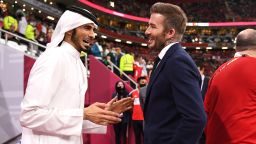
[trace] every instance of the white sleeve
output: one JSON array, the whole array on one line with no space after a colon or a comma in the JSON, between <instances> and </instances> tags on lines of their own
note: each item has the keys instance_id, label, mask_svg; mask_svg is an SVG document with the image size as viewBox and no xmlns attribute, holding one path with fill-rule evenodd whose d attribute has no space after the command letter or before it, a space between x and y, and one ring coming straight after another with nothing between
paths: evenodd
<instances>
[{"instance_id":1,"label":"white sleeve","mask_svg":"<svg viewBox=\"0 0 256 144\"><path fill-rule=\"evenodd\" d=\"M83 127L83 133L96 134L106 134L107 132L107 126L99 125L87 120L84 120Z\"/></svg>"},{"instance_id":2,"label":"white sleeve","mask_svg":"<svg viewBox=\"0 0 256 144\"><path fill-rule=\"evenodd\" d=\"M50 107L49 105L54 96L55 92L57 91L60 84L63 79L64 73L63 67L65 64L62 59L64 58L58 54L54 53L50 55L45 55L39 58L36 62L34 66L31 71L27 88L25 96L21 104L21 112L20 121L22 126L33 130L49 134L62 135L69 135L80 136L82 131L83 117L83 108L64 108Z\"/></svg>"}]
</instances>

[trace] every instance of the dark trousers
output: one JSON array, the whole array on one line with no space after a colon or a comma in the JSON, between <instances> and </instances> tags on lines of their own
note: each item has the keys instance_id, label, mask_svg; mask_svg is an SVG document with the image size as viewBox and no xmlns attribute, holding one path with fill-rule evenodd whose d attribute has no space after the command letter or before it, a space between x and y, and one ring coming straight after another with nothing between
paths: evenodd
<instances>
[{"instance_id":1,"label":"dark trousers","mask_svg":"<svg viewBox=\"0 0 256 144\"><path fill-rule=\"evenodd\" d=\"M129 80L128 78L123 75L121 76L122 80L127 81L129 81L130 83L130 86L135 89L136 87L136 85L131 82ZM134 73L133 71L122 71L129 76L129 77L133 79ZM135 81L136 81L136 80L135 79Z\"/></svg>"},{"instance_id":2,"label":"dark trousers","mask_svg":"<svg viewBox=\"0 0 256 144\"><path fill-rule=\"evenodd\" d=\"M143 121L141 120L134 120L132 121L133 123L134 132L135 136L135 140L136 144L140 144L143 142L141 142L144 136L143 129Z\"/></svg>"},{"instance_id":3,"label":"dark trousers","mask_svg":"<svg viewBox=\"0 0 256 144\"><path fill-rule=\"evenodd\" d=\"M114 124L115 137L116 143L117 144L121 144L122 141L122 144L126 144L126 137L127 127L127 123L121 123L123 122L116 124Z\"/></svg>"},{"instance_id":4,"label":"dark trousers","mask_svg":"<svg viewBox=\"0 0 256 144\"><path fill-rule=\"evenodd\" d=\"M129 76L132 76L133 78L134 72L132 71L122 71ZM122 79L125 81L129 79L123 75L122 74Z\"/></svg>"},{"instance_id":5,"label":"dark trousers","mask_svg":"<svg viewBox=\"0 0 256 144\"><path fill-rule=\"evenodd\" d=\"M117 68L113 67L113 71L116 75L120 77L120 72Z\"/></svg>"}]
</instances>

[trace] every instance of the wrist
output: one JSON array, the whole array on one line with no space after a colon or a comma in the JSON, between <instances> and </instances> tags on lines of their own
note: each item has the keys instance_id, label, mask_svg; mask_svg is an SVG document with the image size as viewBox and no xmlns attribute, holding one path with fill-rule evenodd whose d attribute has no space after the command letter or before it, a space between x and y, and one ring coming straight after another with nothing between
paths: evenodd
<instances>
[{"instance_id":1,"label":"wrist","mask_svg":"<svg viewBox=\"0 0 256 144\"><path fill-rule=\"evenodd\" d=\"M88 112L87 108L84 108L83 117L84 120L87 120L88 119L88 115L87 110Z\"/></svg>"}]
</instances>

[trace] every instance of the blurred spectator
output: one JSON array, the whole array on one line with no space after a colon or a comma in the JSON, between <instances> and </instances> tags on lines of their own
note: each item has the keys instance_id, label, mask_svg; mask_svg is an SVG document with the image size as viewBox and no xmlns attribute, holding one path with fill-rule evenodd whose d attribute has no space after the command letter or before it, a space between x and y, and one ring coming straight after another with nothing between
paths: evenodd
<instances>
[{"instance_id":1,"label":"blurred spectator","mask_svg":"<svg viewBox=\"0 0 256 144\"><path fill-rule=\"evenodd\" d=\"M201 84L201 91L203 100L204 100L206 92L208 87L208 82L209 84L210 77L206 76L205 75L205 67L201 64L199 64L197 65L201 76L202 81Z\"/></svg>"},{"instance_id":2,"label":"blurred spectator","mask_svg":"<svg viewBox=\"0 0 256 144\"><path fill-rule=\"evenodd\" d=\"M18 29L19 35L23 36L24 38L26 29L28 22L27 24L27 20L24 12L20 9L18 11L17 9L16 15L18 22Z\"/></svg>"},{"instance_id":3,"label":"blurred spectator","mask_svg":"<svg viewBox=\"0 0 256 144\"><path fill-rule=\"evenodd\" d=\"M97 59L102 60L102 57L103 51L102 47L97 41L92 45L91 50L92 55L94 55Z\"/></svg>"},{"instance_id":4,"label":"blurred spectator","mask_svg":"<svg viewBox=\"0 0 256 144\"><path fill-rule=\"evenodd\" d=\"M132 53L130 52L127 53L121 57L120 62L120 68L121 72L123 72L129 76L133 77L134 73L133 68L134 61L134 57ZM125 80L129 80L123 75L122 74L122 79Z\"/></svg>"},{"instance_id":5,"label":"blurred spectator","mask_svg":"<svg viewBox=\"0 0 256 144\"><path fill-rule=\"evenodd\" d=\"M18 22L16 18L8 14L7 10L4 14L3 25L3 29L7 30L8 31L13 33L17 33L18 27ZM6 36L8 40L16 41L17 43L17 39L13 36L6 33L5 32L5 36Z\"/></svg>"},{"instance_id":6,"label":"blurred spectator","mask_svg":"<svg viewBox=\"0 0 256 144\"><path fill-rule=\"evenodd\" d=\"M106 55L110 57L110 61L114 64L115 64L115 53L117 52L113 51L112 51L111 47L107 47L107 49L108 53Z\"/></svg>"},{"instance_id":7,"label":"blurred spectator","mask_svg":"<svg viewBox=\"0 0 256 144\"><path fill-rule=\"evenodd\" d=\"M18 28L18 23L17 19L12 16L7 13L9 12L5 12L4 15L5 15L3 21L3 28L6 30L14 33L17 32Z\"/></svg>"},{"instance_id":8,"label":"blurred spectator","mask_svg":"<svg viewBox=\"0 0 256 144\"><path fill-rule=\"evenodd\" d=\"M108 55L104 57L103 61L104 65L106 65L108 69L109 67L110 71L112 68L111 64L109 62L111 61L111 57Z\"/></svg>"},{"instance_id":9,"label":"blurred spectator","mask_svg":"<svg viewBox=\"0 0 256 144\"><path fill-rule=\"evenodd\" d=\"M141 58L140 56L135 56L134 66L133 67L134 75L133 76L136 81L139 77L141 77L143 68L140 64L139 62Z\"/></svg>"},{"instance_id":10,"label":"blurred spectator","mask_svg":"<svg viewBox=\"0 0 256 144\"><path fill-rule=\"evenodd\" d=\"M36 27L36 22L34 18L32 18L30 19L25 31L25 37L30 40L35 41L36 41L36 29L35 25Z\"/></svg>"},{"instance_id":11,"label":"blurred spectator","mask_svg":"<svg viewBox=\"0 0 256 144\"><path fill-rule=\"evenodd\" d=\"M53 27L54 26L49 26L47 32L47 43L51 42L51 38L54 30Z\"/></svg>"},{"instance_id":12,"label":"blurred spectator","mask_svg":"<svg viewBox=\"0 0 256 144\"><path fill-rule=\"evenodd\" d=\"M45 45L47 44L47 39L46 34L41 31L41 33L40 31L36 39L40 44Z\"/></svg>"},{"instance_id":13,"label":"blurred spectator","mask_svg":"<svg viewBox=\"0 0 256 144\"><path fill-rule=\"evenodd\" d=\"M112 54L115 50L115 53L114 57L115 55L115 60L114 64L119 68L120 68L120 62L121 58L123 55L123 54L120 47L119 47L114 48L113 46L112 50ZM116 69L114 69L114 73L119 76L120 76L120 72Z\"/></svg>"},{"instance_id":14,"label":"blurred spectator","mask_svg":"<svg viewBox=\"0 0 256 144\"><path fill-rule=\"evenodd\" d=\"M147 76L148 75L146 65L146 63L145 58L144 60L141 56L139 60L139 64L142 68L142 71L141 76Z\"/></svg>"},{"instance_id":15,"label":"blurred spectator","mask_svg":"<svg viewBox=\"0 0 256 144\"><path fill-rule=\"evenodd\" d=\"M204 72L205 74L205 67L200 63L198 63L197 66L201 76L202 81L201 82L201 89L202 97L203 101L205 99L205 95L207 91L209 80L210 82L210 77L206 76L205 76ZM206 140L205 134L204 131L198 143L199 144L205 144Z\"/></svg>"},{"instance_id":16,"label":"blurred spectator","mask_svg":"<svg viewBox=\"0 0 256 144\"><path fill-rule=\"evenodd\" d=\"M113 125L114 126L115 136L116 144L126 144L127 139L126 137L127 127L130 120L130 113L131 112L127 111L123 113L122 120L121 122ZM125 85L123 81L117 81L115 85L115 91L112 96L113 98L116 97L117 97L118 100L128 97L128 93L129 94L126 90Z\"/></svg>"},{"instance_id":17,"label":"blurred spectator","mask_svg":"<svg viewBox=\"0 0 256 144\"><path fill-rule=\"evenodd\" d=\"M144 118L142 108L142 99L140 94L140 88L145 86L147 83L143 77L139 77L138 81L139 85L138 89L135 89L132 93L132 98L134 98L133 112L132 115L132 122L134 130L135 138L135 144L141 144L143 139L143 122Z\"/></svg>"}]
</instances>

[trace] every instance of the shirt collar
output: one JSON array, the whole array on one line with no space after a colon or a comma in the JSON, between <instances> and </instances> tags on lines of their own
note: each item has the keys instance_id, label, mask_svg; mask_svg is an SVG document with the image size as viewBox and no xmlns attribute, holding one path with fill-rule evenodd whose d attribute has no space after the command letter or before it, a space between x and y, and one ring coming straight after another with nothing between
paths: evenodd
<instances>
[{"instance_id":1,"label":"shirt collar","mask_svg":"<svg viewBox=\"0 0 256 144\"><path fill-rule=\"evenodd\" d=\"M172 43L171 43L164 47L159 54L158 57L162 60L164 56L171 46L172 46L177 43L179 42L174 42Z\"/></svg>"},{"instance_id":2,"label":"shirt collar","mask_svg":"<svg viewBox=\"0 0 256 144\"><path fill-rule=\"evenodd\" d=\"M69 53L74 57L76 58L80 58L80 54L72 45L67 42L63 41L60 47L62 48Z\"/></svg>"},{"instance_id":3,"label":"shirt collar","mask_svg":"<svg viewBox=\"0 0 256 144\"><path fill-rule=\"evenodd\" d=\"M235 59L237 57L242 57L242 54L240 52L236 52L234 55Z\"/></svg>"}]
</instances>

